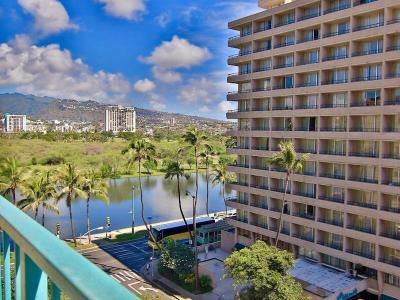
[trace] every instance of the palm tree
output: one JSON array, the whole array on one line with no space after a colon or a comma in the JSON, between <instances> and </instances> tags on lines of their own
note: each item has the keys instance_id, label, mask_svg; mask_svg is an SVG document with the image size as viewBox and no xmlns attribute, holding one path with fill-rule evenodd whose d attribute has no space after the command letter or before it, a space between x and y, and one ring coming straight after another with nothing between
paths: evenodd
<instances>
[{"instance_id":1,"label":"palm tree","mask_svg":"<svg viewBox=\"0 0 400 300\"><path fill-rule=\"evenodd\" d=\"M296 151L292 142L283 141L279 143L280 152L276 154L268 160L270 164L276 165L285 169L286 171L284 194L282 200L282 206L280 214L278 227L275 240L275 246L278 246L279 237L282 225L282 218L286 204L286 196L288 188L290 177L294 172L300 172L303 170L304 164L309 158L309 154L305 154L298 158Z\"/></svg>"},{"instance_id":2,"label":"palm tree","mask_svg":"<svg viewBox=\"0 0 400 300\"><path fill-rule=\"evenodd\" d=\"M16 190L19 185L22 181L22 169L18 165L16 158L7 158L0 167L0 190L3 195L11 194L14 206L16 203Z\"/></svg>"},{"instance_id":3,"label":"palm tree","mask_svg":"<svg viewBox=\"0 0 400 300\"><path fill-rule=\"evenodd\" d=\"M72 202L79 197L84 198L88 197L82 188L84 183L83 177L78 172L73 164L68 164L65 168L61 169L59 174L57 178L58 184L60 191L58 195L57 200L65 199L69 212L71 231L72 236L75 246L77 245L73 223L72 210Z\"/></svg>"},{"instance_id":4,"label":"palm tree","mask_svg":"<svg viewBox=\"0 0 400 300\"><path fill-rule=\"evenodd\" d=\"M227 161L222 159L219 159L218 164L216 165L214 173L212 177L212 183L214 184L218 184L222 186L222 194L225 206L225 216L227 216L227 207L225 195L225 191L226 183L228 183L231 181L231 177L227 170L226 169L227 165Z\"/></svg>"},{"instance_id":5,"label":"palm tree","mask_svg":"<svg viewBox=\"0 0 400 300\"><path fill-rule=\"evenodd\" d=\"M57 188L55 184L54 185L55 178L51 175L51 171L47 171L42 175L45 180L43 188L43 192L45 197L43 202L42 203L42 226L45 226L45 215L47 210L49 210L59 214L59 210L56 204L57 198Z\"/></svg>"},{"instance_id":6,"label":"palm tree","mask_svg":"<svg viewBox=\"0 0 400 300\"><path fill-rule=\"evenodd\" d=\"M108 190L108 185L106 181L98 174L94 170L90 170L85 176L84 181L82 188L84 192L86 192L87 197L86 198L86 227L87 232L88 242L91 243L90 224L90 213L89 204L91 197L96 197L104 201L108 204L109 203Z\"/></svg>"},{"instance_id":7,"label":"palm tree","mask_svg":"<svg viewBox=\"0 0 400 300\"><path fill-rule=\"evenodd\" d=\"M33 176L29 181L29 183L21 186L21 194L26 197L18 201L17 206L24 211L32 210L34 214L34 219L37 220L39 208L43 202L45 197L44 192L44 182L43 178L37 178Z\"/></svg>"},{"instance_id":8,"label":"palm tree","mask_svg":"<svg viewBox=\"0 0 400 300\"><path fill-rule=\"evenodd\" d=\"M206 211L208 218L209 216L209 170L210 162L212 162L212 160L213 150L211 145L205 144L205 150L200 153L200 157L203 158L206 168Z\"/></svg>"},{"instance_id":9,"label":"palm tree","mask_svg":"<svg viewBox=\"0 0 400 300\"><path fill-rule=\"evenodd\" d=\"M154 164L157 165L157 161L154 159L155 155L155 146L148 141L144 139L133 139L129 144L127 148L122 151L122 154L128 154L130 155L128 159L128 165L131 166L136 163L138 164L139 185L141 205L141 217L149 236L156 245L158 249L161 249L159 244L155 237L150 229L145 217L144 210L144 205L142 184L141 177L142 172L141 168L143 161L153 161Z\"/></svg>"},{"instance_id":10,"label":"palm tree","mask_svg":"<svg viewBox=\"0 0 400 300\"><path fill-rule=\"evenodd\" d=\"M193 236L191 231L184 214L182 207L181 199L180 180L181 177L188 179L190 175L186 174L184 169L179 162L180 161L170 161L166 167L165 172L165 179L173 179L175 176L177 180L178 201L180 212L182 217L185 224L191 240L193 241Z\"/></svg>"}]
</instances>

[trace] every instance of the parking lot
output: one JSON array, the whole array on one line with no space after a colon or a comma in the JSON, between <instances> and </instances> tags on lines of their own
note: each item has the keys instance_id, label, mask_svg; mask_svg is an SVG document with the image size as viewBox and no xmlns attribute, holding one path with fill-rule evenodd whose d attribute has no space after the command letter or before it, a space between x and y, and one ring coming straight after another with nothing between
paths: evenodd
<instances>
[{"instance_id":1,"label":"parking lot","mask_svg":"<svg viewBox=\"0 0 400 300\"><path fill-rule=\"evenodd\" d=\"M147 244L146 238L133 241L110 244L98 247L100 248L91 249L81 252L81 254L98 266L111 276L112 278L140 296L147 294L156 295L162 299L171 299L171 297L148 282L140 276L140 271L148 262L152 254L152 249Z\"/></svg>"}]
</instances>

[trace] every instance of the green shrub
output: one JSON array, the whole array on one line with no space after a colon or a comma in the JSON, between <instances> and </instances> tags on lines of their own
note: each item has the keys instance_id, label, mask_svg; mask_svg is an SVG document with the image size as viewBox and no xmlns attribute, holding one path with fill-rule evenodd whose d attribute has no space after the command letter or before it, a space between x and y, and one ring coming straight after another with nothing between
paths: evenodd
<instances>
[{"instance_id":1,"label":"green shrub","mask_svg":"<svg viewBox=\"0 0 400 300\"><path fill-rule=\"evenodd\" d=\"M201 275L199 279L200 279L200 284L201 288L210 288L212 283L212 279L206 275Z\"/></svg>"},{"instance_id":2,"label":"green shrub","mask_svg":"<svg viewBox=\"0 0 400 300\"><path fill-rule=\"evenodd\" d=\"M32 157L31 162L32 165L37 165L37 158L36 157Z\"/></svg>"},{"instance_id":3,"label":"green shrub","mask_svg":"<svg viewBox=\"0 0 400 300\"><path fill-rule=\"evenodd\" d=\"M65 159L63 157L55 156L50 156L52 157L45 158L42 163L42 165L57 165L65 163Z\"/></svg>"}]
</instances>

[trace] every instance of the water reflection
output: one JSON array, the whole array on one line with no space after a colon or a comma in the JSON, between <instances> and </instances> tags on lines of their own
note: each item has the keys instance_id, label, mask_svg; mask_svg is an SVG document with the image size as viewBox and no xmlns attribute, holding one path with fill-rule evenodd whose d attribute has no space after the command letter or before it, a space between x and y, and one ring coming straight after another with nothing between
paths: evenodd
<instances>
[{"instance_id":1,"label":"water reflection","mask_svg":"<svg viewBox=\"0 0 400 300\"><path fill-rule=\"evenodd\" d=\"M132 187L135 186L135 198L134 202L135 210L135 224L142 225L140 199L138 187L138 178L125 178L121 179L113 179L109 180L109 188L110 204L108 205L98 199L91 200L91 224L92 228L104 225L106 217L111 217L111 229L117 229L131 226L131 217L130 213L132 204ZM177 184L175 179L165 179L164 176L148 176L142 178L142 185L144 193L145 211L145 216L154 222L177 219L181 217L178 206ZM70 235L68 211L63 201L59 202L60 215L48 212L46 218L46 227L50 230L54 232L56 223L61 223L61 229L62 237L69 237ZM83 199L78 199L72 206L75 228L77 234L82 234L86 232L85 223L86 225L86 201ZM195 186L195 174L192 174L188 180L181 178L180 182L181 186L181 191L182 207L185 214L190 217L192 213L192 204L191 199L185 196L185 190L190 190L194 192ZM224 210L224 203L222 197L221 186L217 185L209 184L209 197L210 213ZM199 179L199 197L198 210L199 214L206 214L206 185L205 174L200 174ZM231 193L231 191L226 190L227 198Z\"/></svg>"}]
</instances>

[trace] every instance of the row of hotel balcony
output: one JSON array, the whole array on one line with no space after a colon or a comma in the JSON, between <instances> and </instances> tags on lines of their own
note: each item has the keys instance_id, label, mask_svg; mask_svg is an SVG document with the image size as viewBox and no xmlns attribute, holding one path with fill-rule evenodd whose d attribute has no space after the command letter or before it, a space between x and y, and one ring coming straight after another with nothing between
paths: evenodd
<instances>
[{"instance_id":1,"label":"row of hotel balcony","mask_svg":"<svg viewBox=\"0 0 400 300\"><path fill-rule=\"evenodd\" d=\"M237 128L234 128L235 131L275 131L298 132L382 132L391 133L400 132L400 114L395 114L391 115L385 114L385 115L343 116L330 116L308 117L282 117L260 118L249 119L240 117Z\"/></svg>"},{"instance_id":2,"label":"row of hotel balcony","mask_svg":"<svg viewBox=\"0 0 400 300\"><path fill-rule=\"evenodd\" d=\"M335 156L346 156L390 159L400 159L400 141L376 141L354 140L356 139L346 140L322 139L318 140L297 138L292 141L298 153L305 153ZM233 149L242 150L269 151L279 151L279 143L282 139L274 138L262 138L252 137L251 147L249 143L250 138L246 137L239 137L238 144L229 149L228 152L234 152ZM252 167L263 168L268 168L267 162L258 162L252 163Z\"/></svg>"},{"instance_id":3,"label":"row of hotel balcony","mask_svg":"<svg viewBox=\"0 0 400 300\"><path fill-rule=\"evenodd\" d=\"M318 219L328 220L325 223L338 226L343 226L343 221L331 223L332 217L329 215L338 215L342 220L344 212L351 212L349 206L360 207L376 210L378 209L383 212L400 213L400 196L396 195L381 193L374 191L367 191L350 188L347 189L333 186L318 185L318 192L310 191L298 190L292 194L289 192L293 189L288 189L289 195L300 196L314 199L305 203L296 202L302 200L292 197L292 209L296 213L300 213L305 212L299 217L315 220L314 205L325 206L320 202L315 202L316 196L320 200L342 204L342 206L335 206L336 210L318 207ZM254 194L254 189L250 194L239 191L237 197L228 199L228 201L242 204L273 211L280 212L282 208L281 200L277 199L272 196L268 197ZM282 187L273 188L273 190L285 191ZM260 188L260 184L252 184L253 187ZM313 213L306 213L306 210L309 210ZM262 188L266 188L266 183ZM299 183L293 184L299 186ZM289 207L286 208L290 211Z\"/></svg>"},{"instance_id":4,"label":"row of hotel balcony","mask_svg":"<svg viewBox=\"0 0 400 300\"><path fill-rule=\"evenodd\" d=\"M296 23L296 14L297 16L297 22L319 17L321 16L321 8L318 3L312 6L307 6L303 8L299 7L294 10L288 11L269 17L232 28L240 31L240 34L229 38L229 41L237 41L244 37L252 35L260 32L264 32L276 28ZM383 9L378 11L380 14L376 22L371 16L371 11L360 15L353 15L353 31L358 31L370 28L384 25L383 16ZM335 1L331 1L331 5L328 4L323 11L324 15L351 8L351 1L339 3ZM399 22L398 13L399 7L394 7L389 10L386 23L389 25ZM332 23L325 23L327 30L331 29L331 24L337 24L337 19ZM345 23L348 27L350 22L345 19L340 19L340 24ZM328 32L325 37L329 37ZM301 25L297 25L297 27L301 27ZM368 1L370 2L375 2L376 1Z\"/></svg>"},{"instance_id":5,"label":"row of hotel balcony","mask_svg":"<svg viewBox=\"0 0 400 300\"><path fill-rule=\"evenodd\" d=\"M348 164L319 162L318 165L314 161L309 161L307 168L301 174L314 177L327 178L346 181L346 180L360 182L385 185L393 187L400 187L400 168L380 167L373 165ZM235 172L248 173L245 169L256 170L263 170L271 172L280 172L285 173L285 170L275 166L268 166L268 164L253 165L251 166L247 163L240 162L230 166L238 168L242 168L243 170L236 169ZM251 185L254 187L259 186L259 188L269 190L276 188L283 188L279 184L283 181L280 179L270 179L276 184L265 184L266 177L258 177L264 185L258 185L258 181ZM315 191L315 185L301 182L295 182L301 187L293 192L302 191L303 187L311 188ZM306 196L311 198L315 198L315 192ZM258 159L262 160L265 158L260 158Z\"/></svg>"},{"instance_id":6,"label":"row of hotel balcony","mask_svg":"<svg viewBox=\"0 0 400 300\"><path fill-rule=\"evenodd\" d=\"M262 112L263 111L297 110L308 109L331 108L338 108L391 105L400 105L400 88L387 88L382 91L379 89L373 89L344 92L317 94L308 94L289 96L284 97L280 96L276 97L246 99L242 99L238 100L238 109L228 111L227 117L229 118L232 113Z\"/></svg>"},{"instance_id":7,"label":"row of hotel balcony","mask_svg":"<svg viewBox=\"0 0 400 300\"><path fill-rule=\"evenodd\" d=\"M334 233L304 225L293 223L289 223L285 216L281 230L282 234L327 247L359 256L374 260L379 257L379 261L396 266L400 266L400 260L395 258L395 254L399 254L400 251L389 247L362 240L362 237L357 238L353 233L344 233L346 236ZM278 221L276 218L250 213L249 214L245 211L239 210L238 215L232 219L244 224L243 228L249 228L245 225L249 225L268 230L272 232L276 232L278 227ZM370 225L364 223L366 220L355 215L349 215L349 224L343 228L376 235L376 231ZM400 233L394 228L392 224L382 224L383 228L379 236L399 239ZM336 218L335 222L343 224L343 220ZM326 220L320 218L319 222L325 223ZM379 256L375 254L379 252Z\"/></svg>"},{"instance_id":8,"label":"row of hotel balcony","mask_svg":"<svg viewBox=\"0 0 400 300\"><path fill-rule=\"evenodd\" d=\"M255 59L251 55L248 60L244 59L237 63L232 63L232 65L237 65L240 70L236 73L232 73L228 75L228 80L233 81L232 77L239 75L245 75L292 67L317 64L322 62L326 62L338 60L344 60L353 57L357 57L375 55L383 53L386 47L386 52L391 52L400 50L400 34L397 33L393 35L388 35L388 45L384 48L383 41L383 37L371 39L371 38L349 42L344 42L334 45L325 46L320 49L317 47L310 49L281 54L270 55ZM252 51L245 49L243 55L251 54ZM330 64L326 63L327 67Z\"/></svg>"}]
</instances>

